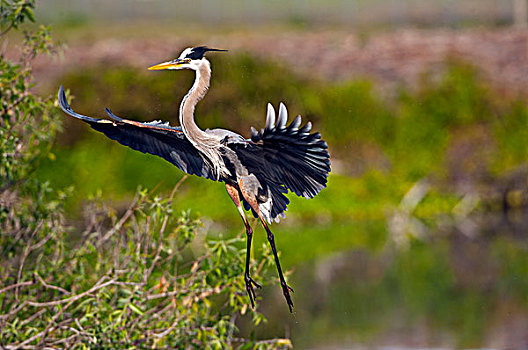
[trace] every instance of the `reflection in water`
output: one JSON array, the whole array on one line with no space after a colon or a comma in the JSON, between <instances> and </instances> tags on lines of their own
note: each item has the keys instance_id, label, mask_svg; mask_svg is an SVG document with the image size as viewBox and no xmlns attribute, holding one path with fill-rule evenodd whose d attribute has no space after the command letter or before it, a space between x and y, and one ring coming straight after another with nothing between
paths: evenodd
<instances>
[{"instance_id":1,"label":"reflection in water","mask_svg":"<svg viewBox=\"0 0 528 350\"><path fill-rule=\"evenodd\" d=\"M528 244L526 237L528 222L524 208L509 208L505 211L493 212L482 211L465 217L459 221L454 220L448 228L443 217L436 231L416 238L409 234L407 245L388 244L379 251L360 249L339 253L298 266L292 277L297 291L294 296L296 311L295 317L286 316L278 294L272 307L261 301L261 306L270 319L266 331L275 334L290 332L298 348L334 348L366 346L399 346L405 348L428 347L446 347L450 348L471 347L516 348L528 346ZM267 302L274 300L269 296L265 296ZM469 221L473 230L468 234Z\"/></svg>"}]
</instances>

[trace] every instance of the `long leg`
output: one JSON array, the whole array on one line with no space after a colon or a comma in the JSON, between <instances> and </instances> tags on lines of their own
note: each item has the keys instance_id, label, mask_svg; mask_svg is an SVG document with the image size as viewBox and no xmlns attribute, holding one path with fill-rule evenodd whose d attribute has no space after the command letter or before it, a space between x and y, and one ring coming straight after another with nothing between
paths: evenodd
<instances>
[{"instance_id":1,"label":"long leg","mask_svg":"<svg viewBox=\"0 0 528 350\"><path fill-rule=\"evenodd\" d=\"M283 293L288 305L290 312L294 311L293 310L293 303L290 295L290 291L293 292L292 288L288 286L285 280L280 264L276 248L273 234L266 223L260 212L258 203L254 194L245 187L243 181L239 180L239 185L241 193L254 211L258 214L260 220L267 233L267 237L273 252L274 257L277 268L280 281Z\"/></svg>"},{"instance_id":2,"label":"long leg","mask_svg":"<svg viewBox=\"0 0 528 350\"><path fill-rule=\"evenodd\" d=\"M249 273L250 265L250 258L251 246L253 231L247 220L244 212L241 205L239 193L238 189L236 187L226 183L226 189L229 195L237 208L244 223L246 230L247 239L246 262L244 278L247 292L251 302L252 307L254 308L254 300L256 300L256 295L253 286L260 288L262 287L251 278Z\"/></svg>"},{"instance_id":3,"label":"long leg","mask_svg":"<svg viewBox=\"0 0 528 350\"><path fill-rule=\"evenodd\" d=\"M283 275L278 256L276 248L273 234L264 220L259 213L259 218L267 233L267 237L273 252L275 260L283 293L288 305L290 312L292 312L293 304L292 299L291 301L290 291L293 292L293 289L289 286L287 284Z\"/></svg>"}]
</instances>

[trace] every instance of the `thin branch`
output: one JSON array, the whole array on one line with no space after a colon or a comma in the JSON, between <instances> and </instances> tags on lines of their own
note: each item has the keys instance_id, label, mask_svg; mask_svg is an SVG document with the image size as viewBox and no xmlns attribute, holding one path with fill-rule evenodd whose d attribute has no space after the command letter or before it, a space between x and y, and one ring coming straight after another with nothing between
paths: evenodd
<instances>
[{"instance_id":1,"label":"thin branch","mask_svg":"<svg viewBox=\"0 0 528 350\"><path fill-rule=\"evenodd\" d=\"M68 298L47 302L40 302L28 301L28 305L35 307L45 307L54 306L66 303L73 302L83 298L85 296L111 285L138 285L138 283L128 282L118 282L113 280L100 284L101 282L106 276L102 277L93 287L86 291Z\"/></svg>"},{"instance_id":2,"label":"thin branch","mask_svg":"<svg viewBox=\"0 0 528 350\"><path fill-rule=\"evenodd\" d=\"M187 289L182 289L175 291L168 292L148 295L143 298L146 300L152 300L161 298L172 297L181 294L189 293L192 289L185 288ZM220 286L222 287L209 288L200 290L195 288L193 291L199 295L199 299L212 294L219 294L229 286Z\"/></svg>"},{"instance_id":3,"label":"thin branch","mask_svg":"<svg viewBox=\"0 0 528 350\"><path fill-rule=\"evenodd\" d=\"M144 283L146 284L148 279L151 275L160 257L161 252L163 248L163 243L164 233L168 221L169 215L167 214L164 218L160 232L160 236L158 248L156 254L150 267L148 271L144 277ZM168 202L169 206L171 204L175 194L180 187L189 176L189 175L185 174L176 184L171 192L170 197L169 195Z\"/></svg>"},{"instance_id":4,"label":"thin branch","mask_svg":"<svg viewBox=\"0 0 528 350\"><path fill-rule=\"evenodd\" d=\"M62 343L66 343L66 345L68 345L67 343L78 338L84 336L84 337L88 337L91 335L89 334L83 334L79 332L73 328L68 328L76 333L66 338L57 340L51 343L52 346L55 346Z\"/></svg>"},{"instance_id":5,"label":"thin branch","mask_svg":"<svg viewBox=\"0 0 528 350\"><path fill-rule=\"evenodd\" d=\"M23 342L19 344L15 345L9 345L5 346L5 349L16 350L22 348L28 344L32 342L37 339L43 335L44 335L45 330L29 338ZM56 328L50 327L52 328L48 331L52 331Z\"/></svg>"},{"instance_id":6,"label":"thin branch","mask_svg":"<svg viewBox=\"0 0 528 350\"><path fill-rule=\"evenodd\" d=\"M0 295L12 289L17 288L24 286L34 285L34 281L25 281L23 282L22 282L10 285L0 289Z\"/></svg>"},{"instance_id":7,"label":"thin branch","mask_svg":"<svg viewBox=\"0 0 528 350\"><path fill-rule=\"evenodd\" d=\"M188 290L177 290L179 291L174 291L156 294L153 294L145 296L145 300L152 300L162 298L172 297L174 296L188 292Z\"/></svg>"},{"instance_id":8,"label":"thin branch","mask_svg":"<svg viewBox=\"0 0 528 350\"><path fill-rule=\"evenodd\" d=\"M71 294L70 292L62 288L57 286L51 285L45 282L40 275L36 272L35 271L34 275L45 288L47 288L57 290L65 294Z\"/></svg>"},{"instance_id":9,"label":"thin branch","mask_svg":"<svg viewBox=\"0 0 528 350\"><path fill-rule=\"evenodd\" d=\"M112 280L102 283L107 277L105 274L92 288L84 292L69 298L48 302L31 302L33 301L24 302L16 309L11 312L7 317L11 314L17 312L26 305L37 307L45 307L54 306L67 303L59 312L55 314L43 331L19 344L8 348L10 349L19 349L42 336L39 346L43 343L46 334L56 329L53 324L62 314L67 309L74 303L87 295L111 285L140 285L140 283L126 282L120 282ZM2 315L2 317L6 317L6 315Z\"/></svg>"},{"instance_id":10,"label":"thin branch","mask_svg":"<svg viewBox=\"0 0 528 350\"><path fill-rule=\"evenodd\" d=\"M10 345L4 346L5 349L8 349L13 350L22 348L27 349L42 349L43 347L39 345L35 346L28 346L28 344L34 341L45 334L45 330L27 339L21 343L20 344ZM59 328L72 321L72 319L69 319L62 322L56 326L49 329L48 332L51 332Z\"/></svg>"},{"instance_id":11,"label":"thin branch","mask_svg":"<svg viewBox=\"0 0 528 350\"><path fill-rule=\"evenodd\" d=\"M239 313L233 313L230 319L230 324L233 325L231 328L230 326L229 332L227 338L227 342L228 346L232 346L233 335L235 328L234 326L236 321L238 314Z\"/></svg>"},{"instance_id":12,"label":"thin branch","mask_svg":"<svg viewBox=\"0 0 528 350\"><path fill-rule=\"evenodd\" d=\"M179 188L189 176L188 174L185 174L176 184L171 193L169 197L169 204L172 203L172 200L175 194Z\"/></svg>"},{"instance_id":13,"label":"thin branch","mask_svg":"<svg viewBox=\"0 0 528 350\"><path fill-rule=\"evenodd\" d=\"M32 251L39 249L47 242L51 239L52 239L52 235L48 234L50 235L47 235L39 242L33 245L31 248Z\"/></svg>"},{"instance_id":14,"label":"thin branch","mask_svg":"<svg viewBox=\"0 0 528 350\"><path fill-rule=\"evenodd\" d=\"M20 305L6 314L0 315L0 319L7 319L13 315L16 314L22 309L27 306L29 302L27 301L23 301Z\"/></svg>"},{"instance_id":15,"label":"thin branch","mask_svg":"<svg viewBox=\"0 0 528 350\"><path fill-rule=\"evenodd\" d=\"M37 307L44 306L52 306L67 303L71 300L76 301L87 295L109 286L143 286L143 283L135 282L122 282L111 280L98 286L95 285L89 290L80 294L75 295L69 298L58 300L47 302L40 303L40 302L29 301L28 304L29 305Z\"/></svg>"},{"instance_id":16,"label":"thin branch","mask_svg":"<svg viewBox=\"0 0 528 350\"><path fill-rule=\"evenodd\" d=\"M165 231L169 216L170 215L166 214L160 230L160 238L157 251L152 263L144 277L144 281L142 281L146 284L148 279L151 275L157 263L160 258L160 255L163 248L163 244L164 232Z\"/></svg>"},{"instance_id":17,"label":"thin branch","mask_svg":"<svg viewBox=\"0 0 528 350\"><path fill-rule=\"evenodd\" d=\"M99 244L103 243L107 240L116 232L121 229L121 228L128 219L133 213L134 211L137 207L139 205L143 202L143 198L140 202L139 197L139 193L136 193L131 205L129 207L123 216L116 225L113 226L102 239L99 240Z\"/></svg>"},{"instance_id":18,"label":"thin branch","mask_svg":"<svg viewBox=\"0 0 528 350\"><path fill-rule=\"evenodd\" d=\"M33 320L37 318L45 312L47 311L47 309L43 308L28 318L24 320L20 323L20 327L21 327L32 322Z\"/></svg>"},{"instance_id":19,"label":"thin branch","mask_svg":"<svg viewBox=\"0 0 528 350\"><path fill-rule=\"evenodd\" d=\"M41 347L44 343L44 341L48 332L49 332L55 322L64 312L66 310L76 301L72 299L69 303L64 306L59 312L55 314L49 322L45 329L44 329L42 337L40 339L38 346ZM70 319L71 323L72 319ZM59 326L55 327L56 328Z\"/></svg>"},{"instance_id":20,"label":"thin branch","mask_svg":"<svg viewBox=\"0 0 528 350\"><path fill-rule=\"evenodd\" d=\"M39 222L33 232L28 242L27 243L26 248L22 257L17 276L17 284L19 284L22 278L22 273L25 263L25 261L31 252L32 251L32 247L31 242L38 231L41 227L43 223L43 221L39 221ZM15 288L15 299L18 300L18 288L19 287Z\"/></svg>"},{"instance_id":21,"label":"thin branch","mask_svg":"<svg viewBox=\"0 0 528 350\"><path fill-rule=\"evenodd\" d=\"M12 29L14 24L12 22L6 29L1 32L0 33L0 37L3 36Z\"/></svg>"},{"instance_id":22,"label":"thin branch","mask_svg":"<svg viewBox=\"0 0 528 350\"><path fill-rule=\"evenodd\" d=\"M181 315L180 317L176 318L169 328L160 333L152 333L151 335L155 337L162 338L174 330L178 325L178 324L182 319Z\"/></svg>"}]
</instances>

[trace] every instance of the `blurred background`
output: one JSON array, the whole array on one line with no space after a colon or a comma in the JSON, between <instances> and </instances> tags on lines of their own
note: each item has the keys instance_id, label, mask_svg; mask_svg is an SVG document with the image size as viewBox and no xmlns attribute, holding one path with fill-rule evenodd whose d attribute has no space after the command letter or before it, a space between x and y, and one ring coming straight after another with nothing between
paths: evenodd
<instances>
[{"instance_id":1,"label":"blurred background","mask_svg":"<svg viewBox=\"0 0 528 350\"><path fill-rule=\"evenodd\" d=\"M269 321L255 331L240 323L241 332L258 337L291 337L295 348L351 348L378 347L397 348L448 347L528 348L528 180L528 32L527 28L528 2L524 0L317 0L303 1L211 0L177 1L148 0L46 0L37 5L37 20L52 25L55 38L64 45L59 59L41 59L35 68L36 88L42 94L55 93L61 83L72 92L74 110L99 117L108 106L118 115L137 120L163 119L177 125L178 104L194 80L193 72L147 72L146 67L177 56L185 47L200 45L229 49L228 53L209 54L213 69L212 87L196 110L199 126L228 128L248 137L250 126L264 127L266 103L286 102L290 113L311 121L329 143L333 170L326 189L310 201L292 196L287 219L273 226L284 269L290 270L289 281L294 289L295 315L289 314L278 286L264 286L258 305ZM167 194L183 174L164 160L132 151L66 117L50 157L38 167L37 177L59 188L76 187L66 206L74 224L82 221L83 201L98 194L124 211L139 185ZM231 237L242 230L240 219L222 185L191 176L181 187L174 204L178 211L189 209L204 222L203 233L209 237ZM254 255L259 255L266 238L263 230L256 224Z\"/></svg>"}]
</instances>

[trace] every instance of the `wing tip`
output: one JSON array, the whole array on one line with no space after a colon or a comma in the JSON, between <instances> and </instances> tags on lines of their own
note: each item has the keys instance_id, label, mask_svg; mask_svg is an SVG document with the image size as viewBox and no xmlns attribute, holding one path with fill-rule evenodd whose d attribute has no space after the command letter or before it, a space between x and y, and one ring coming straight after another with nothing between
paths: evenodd
<instances>
[{"instance_id":1,"label":"wing tip","mask_svg":"<svg viewBox=\"0 0 528 350\"><path fill-rule=\"evenodd\" d=\"M265 128L270 130L274 128L275 126L275 119L276 121L275 114L275 110L272 104L268 102L267 107L267 115Z\"/></svg>"},{"instance_id":2,"label":"wing tip","mask_svg":"<svg viewBox=\"0 0 528 350\"><path fill-rule=\"evenodd\" d=\"M289 127L288 127L291 132L297 132L302 122L302 118L299 114L298 116L296 116L294 120L290 123Z\"/></svg>"},{"instance_id":3,"label":"wing tip","mask_svg":"<svg viewBox=\"0 0 528 350\"><path fill-rule=\"evenodd\" d=\"M250 128L250 133L251 139L255 138L258 134L258 132L252 125Z\"/></svg>"},{"instance_id":4,"label":"wing tip","mask_svg":"<svg viewBox=\"0 0 528 350\"><path fill-rule=\"evenodd\" d=\"M97 123L101 122L101 120L76 113L71 107L68 102L64 88L62 85L60 85L58 95L58 100L59 106L62 110L65 113L70 116L81 120L85 122L92 123Z\"/></svg>"},{"instance_id":5,"label":"wing tip","mask_svg":"<svg viewBox=\"0 0 528 350\"><path fill-rule=\"evenodd\" d=\"M59 88L58 94L57 98L58 98L59 105L65 112L70 109L71 109L68 103L64 88L62 84L61 84Z\"/></svg>"},{"instance_id":6,"label":"wing tip","mask_svg":"<svg viewBox=\"0 0 528 350\"><path fill-rule=\"evenodd\" d=\"M122 118L119 117L114 114L109 108L105 107L104 110L109 117L114 120L120 122L122 121Z\"/></svg>"},{"instance_id":7,"label":"wing tip","mask_svg":"<svg viewBox=\"0 0 528 350\"><path fill-rule=\"evenodd\" d=\"M285 128L288 118L288 112L286 107L284 103L280 101L279 106L279 112L277 122L277 127L281 129Z\"/></svg>"}]
</instances>

